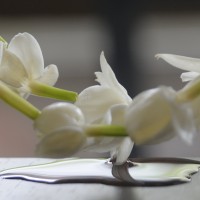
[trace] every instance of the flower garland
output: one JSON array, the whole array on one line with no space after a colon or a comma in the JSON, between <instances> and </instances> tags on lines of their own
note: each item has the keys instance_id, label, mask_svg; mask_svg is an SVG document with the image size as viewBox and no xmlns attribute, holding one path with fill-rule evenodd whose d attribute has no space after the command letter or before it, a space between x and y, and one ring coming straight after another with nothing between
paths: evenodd
<instances>
[{"instance_id":1,"label":"flower garland","mask_svg":"<svg viewBox=\"0 0 200 200\"><path fill-rule=\"evenodd\" d=\"M179 91L175 91L173 88L164 86L159 87L142 92L132 99L127 93L126 89L119 83L114 73L104 57L104 53L101 53L100 58L101 71L95 73L98 85L91 86L83 90L80 94L70 91L53 87L57 80L59 75L56 65L50 65L44 68L44 61L40 47L36 39L29 33L20 33L14 37L9 44L0 36L0 98L14 108L33 120L33 126L40 141L37 146L36 151L39 155L58 158L70 156L79 151L110 152L110 157L118 164L125 163L129 156L134 145L151 144L160 143L173 137L177 134L186 142L191 143L194 135L200 128L200 116L198 106L200 95L200 67L198 70L199 60L185 57L167 54L157 54L156 57L161 58L174 66L186 70L193 71L182 74L182 80L187 81L193 80ZM50 104L40 111L26 100L30 94L50 98L54 98L66 101Z\"/></svg>"}]
</instances>

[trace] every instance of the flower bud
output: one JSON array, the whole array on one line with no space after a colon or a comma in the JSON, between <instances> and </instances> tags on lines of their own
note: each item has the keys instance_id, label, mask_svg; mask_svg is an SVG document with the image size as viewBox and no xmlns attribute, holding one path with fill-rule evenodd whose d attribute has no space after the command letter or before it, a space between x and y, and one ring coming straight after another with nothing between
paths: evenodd
<instances>
[{"instance_id":1,"label":"flower bud","mask_svg":"<svg viewBox=\"0 0 200 200\"><path fill-rule=\"evenodd\" d=\"M128 109L125 117L126 123L126 127L129 135L134 143L139 145L142 144L151 143L151 142L155 143L157 138L161 139L160 137L164 130L170 125L172 117L171 103L171 99L175 98L175 92L171 88L163 87L151 89L140 94L136 97L130 105ZM165 134L161 136L163 140L167 138Z\"/></svg>"},{"instance_id":2,"label":"flower bud","mask_svg":"<svg viewBox=\"0 0 200 200\"><path fill-rule=\"evenodd\" d=\"M37 147L37 153L42 156L45 156L55 158L60 158L70 156L79 150L80 150L86 139L85 133L84 135L82 128L73 126L68 126L60 128L56 130L43 137Z\"/></svg>"},{"instance_id":3,"label":"flower bud","mask_svg":"<svg viewBox=\"0 0 200 200\"><path fill-rule=\"evenodd\" d=\"M68 126L79 126L83 124L84 122L84 117L80 109L74 105L69 103L54 103L48 106L43 109L40 116L36 119L34 123L34 127L38 133L39 136L43 136L45 135L53 132L59 128L65 127Z\"/></svg>"}]
</instances>

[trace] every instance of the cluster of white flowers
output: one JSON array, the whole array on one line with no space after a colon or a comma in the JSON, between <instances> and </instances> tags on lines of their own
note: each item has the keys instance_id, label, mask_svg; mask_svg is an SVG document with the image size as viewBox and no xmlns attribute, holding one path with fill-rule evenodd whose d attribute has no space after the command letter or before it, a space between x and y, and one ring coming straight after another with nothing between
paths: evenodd
<instances>
[{"instance_id":1,"label":"cluster of white flowers","mask_svg":"<svg viewBox=\"0 0 200 200\"><path fill-rule=\"evenodd\" d=\"M158 143L169 139L178 134L187 142L191 142L193 135L199 128L200 120L198 104L200 89L200 82L198 64L200 60L166 54L159 54L156 56L162 58L171 64L180 68L193 71L182 75L184 80L195 79L180 91L176 91L172 88L163 86L145 91L133 98L130 98L126 90L117 80L114 73L105 58L103 52L100 57L101 72L96 72L96 81L100 84L84 89L78 96L73 92L67 91L52 87L55 83L58 77L58 71L56 65L50 65L45 68L42 54L39 45L34 37L27 33L15 35L9 45L0 37L0 89L1 93L7 94L18 100L18 104L9 101L6 95L0 95L2 99L34 120L34 127L40 141L37 147L37 152L41 155L56 157L63 157L70 156L79 151L110 152L110 156L118 164L126 162L132 150L134 144L141 145ZM25 98L32 94L60 99L75 102L73 103L63 102L55 103L44 108L41 112L27 102ZM12 92L13 90L17 95Z\"/></svg>"}]
</instances>

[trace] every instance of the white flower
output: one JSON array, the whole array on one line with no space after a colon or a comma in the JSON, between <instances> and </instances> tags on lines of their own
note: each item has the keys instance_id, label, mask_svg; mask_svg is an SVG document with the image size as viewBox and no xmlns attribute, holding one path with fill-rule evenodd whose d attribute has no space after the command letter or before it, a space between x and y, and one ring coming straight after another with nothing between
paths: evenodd
<instances>
[{"instance_id":1,"label":"white flower","mask_svg":"<svg viewBox=\"0 0 200 200\"><path fill-rule=\"evenodd\" d=\"M187 57L183 56L176 55L170 54L157 54L155 57L159 59L160 58L161 58L173 66L181 69L184 70L188 71L189 72L182 73L181 76L182 81L184 82L193 80L195 78L200 75L200 59Z\"/></svg>"},{"instance_id":2,"label":"white flower","mask_svg":"<svg viewBox=\"0 0 200 200\"><path fill-rule=\"evenodd\" d=\"M188 104L184 104L177 102L176 98L177 94L172 88L168 87L158 87L160 88L151 89L141 93L135 98L127 110L125 117L126 117L126 125L127 131L134 143L139 145L144 144L150 144L159 143L174 137L176 133L182 137L186 142L190 143L193 137L194 132L196 131L193 119L193 113L191 108Z\"/></svg>"},{"instance_id":3,"label":"white flower","mask_svg":"<svg viewBox=\"0 0 200 200\"><path fill-rule=\"evenodd\" d=\"M97 85L89 87L83 90L79 95L77 100L75 104L81 109L85 116L88 123L94 123L102 118L111 106L117 104L127 104L131 103L132 99L128 96L126 89L118 82L111 68L107 62L104 56L103 51L100 56L100 60L101 68L102 72L96 72L95 74L97 78L96 81L100 83L100 85Z\"/></svg>"},{"instance_id":4,"label":"white flower","mask_svg":"<svg viewBox=\"0 0 200 200\"><path fill-rule=\"evenodd\" d=\"M36 131L38 135L41 140L38 146L37 145L37 150L38 154L53 157L63 157L70 156L76 152L79 151L85 142L86 138L83 127L84 123L84 117L80 109L74 105L69 103L54 103L44 108L39 116L34 122L34 126Z\"/></svg>"},{"instance_id":5,"label":"white flower","mask_svg":"<svg viewBox=\"0 0 200 200\"><path fill-rule=\"evenodd\" d=\"M123 86L118 82L111 68L107 62L104 56L103 51L100 56L100 60L101 68L102 72L96 72L95 74L97 78L96 81L100 83L100 85L91 86L82 91L79 95L76 104L82 111L85 117L87 124L117 124L118 122L123 123L124 119L123 118L125 110L123 106L129 105L131 103L132 99L128 96L127 92ZM100 152L110 152L113 157L116 157L118 164L126 161L131 151L133 144L129 137L125 138L117 138L109 137L111 138L106 137L96 138L97 137L88 139L85 149ZM117 115L120 117L120 120L115 120ZM120 105L114 108L115 105Z\"/></svg>"},{"instance_id":6,"label":"white flower","mask_svg":"<svg viewBox=\"0 0 200 200\"><path fill-rule=\"evenodd\" d=\"M7 84L11 88L17 92L26 99L30 93L34 93L37 87L33 84L36 82L52 86L56 83L58 76L58 71L56 66L52 64L44 68L44 62L42 53L40 47L38 43L34 37L28 33L20 33L12 38L11 42L7 46L4 41L0 41L0 80Z\"/></svg>"}]
</instances>

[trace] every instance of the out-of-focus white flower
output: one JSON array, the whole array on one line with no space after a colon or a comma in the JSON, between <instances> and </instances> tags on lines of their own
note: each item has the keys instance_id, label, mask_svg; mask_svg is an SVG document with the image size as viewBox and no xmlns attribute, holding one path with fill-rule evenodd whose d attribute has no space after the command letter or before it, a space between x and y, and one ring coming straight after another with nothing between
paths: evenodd
<instances>
[{"instance_id":1,"label":"out-of-focus white flower","mask_svg":"<svg viewBox=\"0 0 200 200\"><path fill-rule=\"evenodd\" d=\"M126 90L117 80L114 73L104 57L103 51L100 56L100 60L101 68L102 72L96 72L95 74L97 78L96 80L100 85L91 86L87 88L80 93L76 102L75 103L82 111L85 117L87 124L116 124L120 123L120 126L124 121L123 117L125 110L123 106L129 105L132 100L128 95ZM110 152L113 157L116 157L117 162L121 163L126 161L131 151L133 144L130 138L101 137L97 138L89 138L84 149L99 152ZM116 105L120 105L116 107L112 107ZM118 116L120 119L116 119Z\"/></svg>"},{"instance_id":2,"label":"out-of-focus white flower","mask_svg":"<svg viewBox=\"0 0 200 200\"><path fill-rule=\"evenodd\" d=\"M177 102L176 98L177 94L172 88L168 87L161 87L149 90L148 90L138 95L133 101L128 108L125 116L126 118L126 125L127 131L134 143L139 145L144 144L152 144L162 142L169 139L175 135L176 133L182 137L186 142L190 143L196 130L193 119L193 113L191 107L188 105Z\"/></svg>"},{"instance_id":3,"label":"out-of-focus white flower","mask_svg":"<svg viewBox=\"0 0 200 200\"><path fill-rule=\"evenodd\" d=\"M57 67L52 64L44 68L44 62L42 52L39 45L37 41L31 34L27 33L20 33L14 36L8 45L2 40L0 40L0 80L8 85L12 89L23 97L26 98L31 94L42 96L65 99L69 97L61 97L67 95L63 90L52 87L56 82L59 76Z\"/></svg>"},{"instance_id":4,"label":"out-of-focus white flower","mask_svg":"<svg viewBox=\"0 0 200 200\"><path fill-rule=\"evenodd\" d=\"M182 56L171 54L158 54L154 56L159 59L160 57L168 63L175 67L179 68L187 71L189 71L181 74L181 78L183 82L190 81L194 79L198 76L200 75L200 59L196 58L194 58Z\"/></svg>"},{"instance_id":5,"label":"out-of-focus white flower","mask_svg":"<svg viewBox=\"0 0 200 200\"><path fill-rule=\"evenodd\" d=\"M69 103L55 103L48 106L43 109L40 115L34 122L34 126L36 131L38 135L41 140L37 147L37 151L39 155L43 155L51 157L63 157L70 156L76 152L79 151L85 142L86 138L83 127L84 123L84 117L80 109L74 105Z\"/></svg>"}]
</instances>

